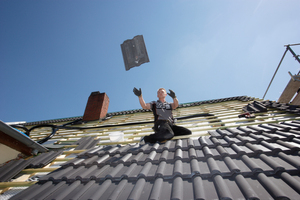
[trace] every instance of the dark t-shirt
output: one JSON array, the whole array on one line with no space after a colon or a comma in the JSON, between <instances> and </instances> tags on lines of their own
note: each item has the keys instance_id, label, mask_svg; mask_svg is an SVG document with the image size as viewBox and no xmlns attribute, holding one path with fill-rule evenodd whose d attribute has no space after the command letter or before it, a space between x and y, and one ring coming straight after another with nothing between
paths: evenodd
<instances>
[{"instance_id":1,"label":"dark t-shirt","mask_svg":"<svg viewBox=\"0 0 300 200\"><path fill-rule=\"evenodd\" d=\"M173 119L172 108L171 103L166 102L162 102L159 100L155 101L153 101L150 103L152 111L153 109L153 104L157 105L156 106L156 113L158 117L157 119L160 120L167 120L171 122L172 123L173 123Z\"/></svg>"}]
</instances>

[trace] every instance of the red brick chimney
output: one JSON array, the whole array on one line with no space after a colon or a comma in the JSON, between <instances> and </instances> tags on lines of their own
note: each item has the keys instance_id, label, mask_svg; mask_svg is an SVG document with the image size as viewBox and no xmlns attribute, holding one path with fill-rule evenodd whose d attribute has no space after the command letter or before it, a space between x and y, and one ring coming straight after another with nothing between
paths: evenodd
<instances>
[{"instance_id":1,"label":"red brick chimney","mask_svg":"<svg viewBox=\"0 0 300 200\"><path fill-rule=\"evenodd\" d=\"M106 93L101 93L98 91L94 92L93 91L89 97L85 110L83 118L83 121L89 121L98 120L104 118L105 118L106 115L108 110L109 103L109 99Z\"/></svg>"}]
</instances>

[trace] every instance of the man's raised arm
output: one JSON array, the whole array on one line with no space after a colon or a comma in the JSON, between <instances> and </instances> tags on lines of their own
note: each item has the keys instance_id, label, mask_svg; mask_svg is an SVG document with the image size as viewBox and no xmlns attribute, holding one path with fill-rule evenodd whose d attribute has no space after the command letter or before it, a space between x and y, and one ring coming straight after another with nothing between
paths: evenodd
<instances>
[{"instance_id":1,"label":"man's raised arm","mask_svg":"<svg viewBox=\"0 0 300 200\"><path fill-rule=\"evenodd\" d=\"M140 104L143 109L151 109L151 107L149 103L145 103L144 98L143 100L141 88L138 90L138 89L134 87L133 91L136 96L138 96Z\"/></svg>"},{"instance_id":2,"label":"man's raised arm","mask_svg":"<svg viewBox=\"0 0 300 200\"><path fill-rule=\"evenodd\" d=\"M176 109L178 107L179 103L177 98L174 92L175 91L173 91L170 89L169 88L170 93L167 93L171 98L172 96L173 102L171 105L172 105L172 109Z\"/></svg>"}]
</instances>

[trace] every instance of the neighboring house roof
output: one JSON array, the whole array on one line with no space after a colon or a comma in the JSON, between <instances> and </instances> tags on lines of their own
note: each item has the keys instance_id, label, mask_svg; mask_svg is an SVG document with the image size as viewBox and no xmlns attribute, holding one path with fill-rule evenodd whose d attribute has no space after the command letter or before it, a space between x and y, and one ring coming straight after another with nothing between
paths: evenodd
<instances>
[{"instance_id":1,"label":"neighboring house roof","mask_svg":"<svg viewBox=\"0 0 300 200\"><path fill-rule=\"evenodd\" d=\"M212 115L179 120L178 124L190 128L194 135L177 137L165 143L145 144L138 144L140 137L152 133L152 125L144 122L153 120L152 114L148 112L140 112L116 115L104 121L69 126L74 127L88 128L86 129L63 129L48 142L55 146L63 145L64 149L61 155L66 157L58 157L39 173L36 173L38 169L26 169L21 173L36 172L31 178L35 178L35 184L15 195L10 199L300 199L300 161L299 157L300 143L300 116L272 107L268 107L255 114L257 118L239 118L238 115L248 110L244 110L255 102L246 102L239 99L225 101L219 101L182 106L174 112L176 118L193 115L200 113L208 113ZM38 139L49 134L43 129L34 131L30 137ZM109 134L113 132L123 133L123 137L119 142L113 142ZM119 125L123 126L104 127L106 125ZM130 122L141 122L141 124L130 124ZM263 105L267 105L262 101L255 99Z\"/></svg>"}]
</instances>

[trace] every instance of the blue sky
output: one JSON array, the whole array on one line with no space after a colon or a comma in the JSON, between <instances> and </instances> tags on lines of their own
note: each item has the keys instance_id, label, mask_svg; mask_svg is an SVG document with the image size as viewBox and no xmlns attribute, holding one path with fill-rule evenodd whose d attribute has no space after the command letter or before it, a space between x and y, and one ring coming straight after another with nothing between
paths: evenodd
<instances>
[{"instance_id":1,"label":"blue sky","mask_svg":"<svg viewBox=\"0 0 300 200\"><path fill-rule=\"evenodd\" d=\"M9 0L0 0L0 95L0 120L7 122L22 121L28 122L69 117L82 116L90 93L96 91L105 92L110 99L109 112L113 112L140 108L138 99L132 92L133 87L141 88L146 103L156 99L156 90L161 87L174 90L181 103L245 95L253 97L262 98L281 58L285 50L284 45L300 43L300 0L218 0L214 1L190 0L141 1L136 0L88 1L68 0L64 1L52 0L37 1ZM143 35L148 53L150 62L126 71L123 60L120 43L137 35ZM298 73L300 65L288 52L265 98L276 101L290 79L288 71L294 74ZM291 48L300 55L300 45Z\"/></svg>"}]
</instances>

